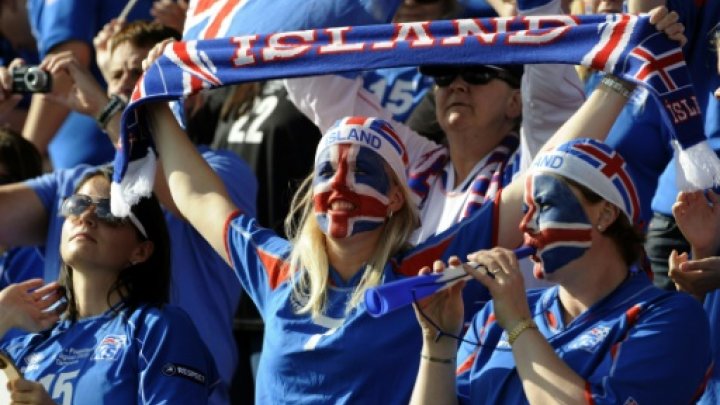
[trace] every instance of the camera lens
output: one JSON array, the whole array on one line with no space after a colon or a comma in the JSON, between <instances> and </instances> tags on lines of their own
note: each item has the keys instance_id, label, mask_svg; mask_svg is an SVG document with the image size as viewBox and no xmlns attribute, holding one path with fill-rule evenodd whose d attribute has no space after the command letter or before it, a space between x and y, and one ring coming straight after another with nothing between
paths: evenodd
<instances>
[{"instance_id":1,"label":"camera lens","mask_svg":"<svg viewBox=\"0 0 720 405\"><path fill-rule=\"evenodd\" d=\"M32 68L27 71L25 78L25 82L28 89L32 91L37 91L41 90L46 86L47 80L47 73L46 73L38 68Z\"/></svg>"}]
</instances>

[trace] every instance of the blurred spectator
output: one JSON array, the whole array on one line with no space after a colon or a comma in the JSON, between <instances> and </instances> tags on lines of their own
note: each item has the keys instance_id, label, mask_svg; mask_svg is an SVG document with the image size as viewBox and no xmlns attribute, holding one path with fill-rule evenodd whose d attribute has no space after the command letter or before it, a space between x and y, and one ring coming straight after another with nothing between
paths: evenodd
<instances>
[{"instance_id":1,"label":"blurred spectator","mask_svg":"<svg viewBox=\"0 0 720 405\"><path fill-rule=\"evenodd\" d=\"M231 380L237 364L237 352L232 327L233 316L242 292L234 285L236 278L227 265L177 212L163 176L155 184L155 192L163 206L171 236L173 281L170 300L189 314L213 354L223 382L213 393L211 403L226 403ZM112 37L108 70L111 74L108 88L114 95L104 93L87 69L83 68L70 52L59 53L48 58L44 63L51 72L67 74L71 87L68 97L58 99L80 112L94 116L104 109L112 108L104 127L110 137L116 139L119 133L121 108L113 105L129 97L135 81L142 70L141 63L151 45L162 39L179 35L175 31L156 23L138 21L129 24ZM26 183L0 187L0 209L17 209L15 220L1 224L5 231L0 237L0 243L45 245L45 279L49 281L57 279L58 253L46 247L58 245L61 223L57 216L59 205L67 197L84 173L95 168L87 165L80 165L70 170L59 170ZM230 152L215 152L206 147L198 147L208 164L226 180L227 189L236 203L249 213L254 215L257 184L249 167ZM105 134L103 142L112 145Z\"/></svg>"},{"instance_id":2,"label":"blurred spectator","mask_svg":"<svg viewBox=\"0 0 720 405\"><path fill-rule=\"evenodd\" d=\"M205 404L218 379L213 360L187 315L178 308L168 305L170 281L170 245L168 231L157 199L153 196L140 199L132 208L128 218L122 219L111 216L109 199L112 170L96 170L80 180L72 195L62 203L61 211L64 218L60 244L53 247L62 255L61 287L55 282L42 287L42 279L36 279L10 286L0 292L0 336L11 327L19 327L35 333L12 340L1 347L22 369L23 377L8 384L14 403L52 404L153 403L182 403ZM64 297L66 305L55 307Z\"/></svg>"},{"instance_id":3,"label":"blurred spectator","mask_svg":"<svg viewBox=\"0 0 720 405\"><path fill-rule=\"evenodd\" d=\"M93 58L93 38L108 21L118 17L127 2L120 0L69 0L59 1L29 0L27 4L33 33L36 38L41 59L57 53L69 51L74 55L80 65L90 69L99 81L100 74ZM41 94L34 94L22 135L33 142L44 157L49 158L48 163L57 168L70 168L80 163L99 164L111 160L114 155L114 147L108 143L92 117L83 116L51 101ZM153 0L138 0L125 20L130 21L140 18L148 18ZM67 76L59 75L53 78L53 88L59 93L64 93L69 86Z\"/></svg>"}]
</instances>

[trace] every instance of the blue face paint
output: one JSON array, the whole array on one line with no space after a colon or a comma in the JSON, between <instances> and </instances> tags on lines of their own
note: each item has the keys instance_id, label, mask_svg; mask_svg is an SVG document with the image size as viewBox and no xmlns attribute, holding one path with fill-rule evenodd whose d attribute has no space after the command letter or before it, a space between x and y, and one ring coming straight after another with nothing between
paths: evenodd
<instances>
[{"instance_id":1,"label":"blue face paint","mask_svg":"<svg viewBox=\"0 0 720 405\"><path fill-rule=\"evenodd\" d=\"M323 234L337 238L344 238L358 233L375 229L384 223L388 211L389 201L388 195L391 184L391 180L385 169L385 163L381 156L369 148L353 144L338 144L328 148L320 155L315 168L313 183L313 195L315 215Z\"/></svg>"},{"instance_id":2,"label":"blue face paint","mask_svg":"<svg viewBox=\"0 0 720 405\"><path fill-rule=\"evenodd\" d=\"M520 230L525 233L525 243L538 249L535 258L540 260L540 264L536 264L534 272L537 278L544 278L544 274L551 274L574 260L579 258L590 248L592 241L592 226L582 205L569 186L562 180L554 176L545 174L527 176L525 194L525 207L527 211L520 225Z\"/></svg>"}]
</instances>

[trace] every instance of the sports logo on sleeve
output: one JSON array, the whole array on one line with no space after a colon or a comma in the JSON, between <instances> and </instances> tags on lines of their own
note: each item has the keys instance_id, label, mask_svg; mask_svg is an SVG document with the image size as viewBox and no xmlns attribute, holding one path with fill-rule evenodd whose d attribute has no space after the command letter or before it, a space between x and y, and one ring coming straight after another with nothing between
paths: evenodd
<instances>
[{"instance_id":1,"label":"sports logo on sleeve","mask_svg":"<svg viewBox=\"0 0 720 405\"><path fill-rule=\"evenodd\" d=\"M201 372L193 368L188 366L175 363L166 363L162 368L162 374L171 377L175 376L184 378L189 380L198 384L204 385L206 381L206 376Z\"/></svg>"}]
</instances>

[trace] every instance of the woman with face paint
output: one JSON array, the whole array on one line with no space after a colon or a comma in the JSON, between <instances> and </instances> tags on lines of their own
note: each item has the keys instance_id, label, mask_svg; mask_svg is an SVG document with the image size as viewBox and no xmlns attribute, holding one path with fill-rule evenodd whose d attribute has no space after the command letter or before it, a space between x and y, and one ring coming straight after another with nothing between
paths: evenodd
<instances>
[{"instance_id":1,"label":"woman with face paint","mask_svg":"<svg viewBox=\"0 0 720 405\"><path fill-rule=\"evenodd\" d=\"M712 367L708 322L701 306L688 295L658 289L636 265L641 254L643 238L637 229L640 206L636 189L624 159L609 146L592 139L577 139L540 153L534 160L524 180L524 215L519 225L526 245L536 247L534 275L557 284L551 288L526 292L517 259L512 251L502 248L480 251L467 256L468 263L462 264L457 257L451 258L449 265L462 266L466 272L488 288L493 298L474 318L458 348L456 340L446 337L460 332L463 318L461 296L454 290L438 293L417 305L417 317L423 330L422 360L411 403L442 404L446 403L543 404L553 403L630 404L642 403L665 404L691 403L699 397ZM517 180L503 194L504 201L518 190ZM574 125L572 129L580 132L593 130L590 126ZM433 266L436 273L444 270L444 264L438 260ZM430 273L430 268L422 268L421 274Z\"/></svg>"}]
</instances>

